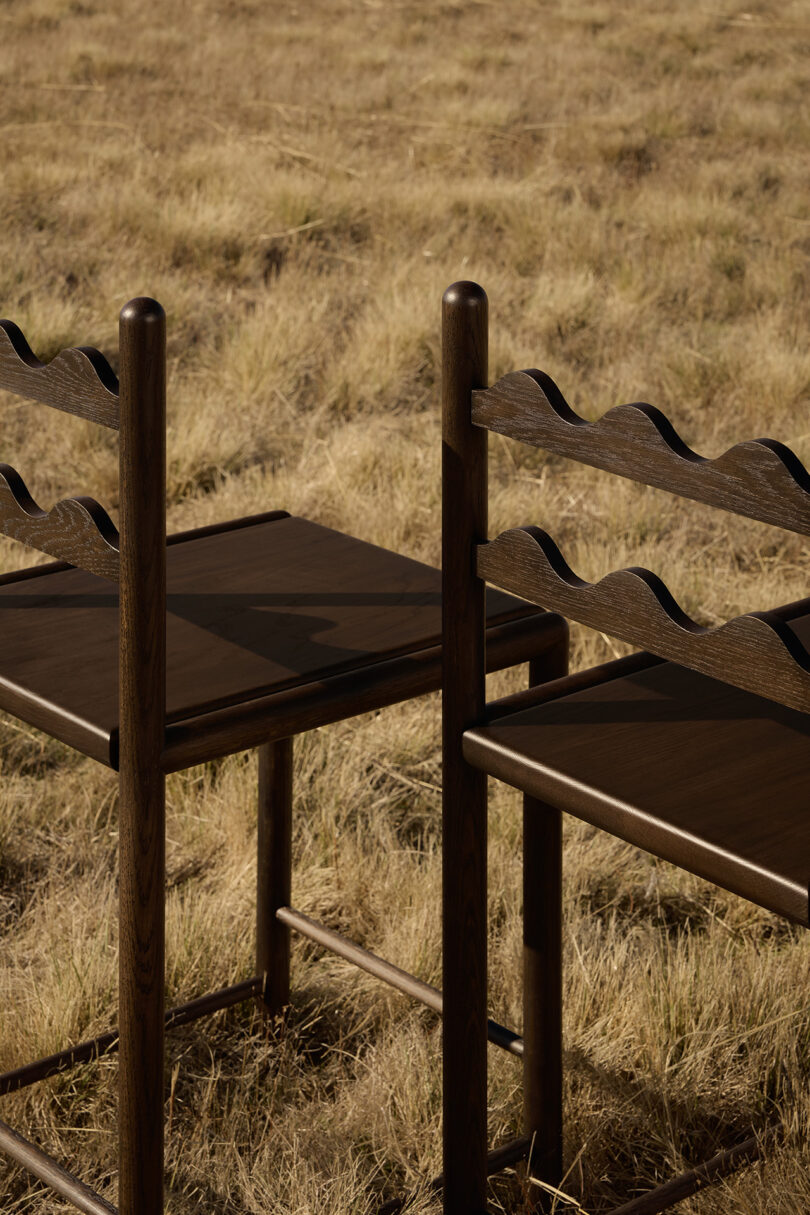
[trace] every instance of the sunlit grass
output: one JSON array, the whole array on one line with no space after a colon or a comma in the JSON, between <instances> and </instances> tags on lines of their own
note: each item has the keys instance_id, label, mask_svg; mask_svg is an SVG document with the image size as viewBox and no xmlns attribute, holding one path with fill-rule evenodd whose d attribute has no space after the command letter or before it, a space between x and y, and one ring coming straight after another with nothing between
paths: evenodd
<instances>
[{"instance_id":1,"label":"sunlit grass","mask_svg":"<svg viewBox=\"0 0 810 1215\"><path fill-rule=\"evenodd\" d=\"M17 321L43 359L69 344L96 343L115 363L117 311L130 296L154 294L169 318L169 525L172 530L280 506L435 564L439 559L439 298L454 278L477 278L491 295L491 374L540 365L587 418L623 400L647 399L666 411L685 440L711 457L740 439L773 433L810 459L810 195L808 191L810 20L801 2L726 6L452 0L358 0L100 5L94 0L8 0L0 12L1 313ZM566 1188L596 1213L757 1129L775 1132L770 1161L681 1206L696 1215L792 1215L808 1207L808 939L771 916L573 821L568 823L565 860ZM294 998L284 1036L267 1035L247 1005L176 1032L167 1060L167 1212L361 1214L440 1171L439 1029L435 1018L301 941L294 946ZM0 1068L105 1030L116 1018L116 790L113 776L9 719L0 730L0 931ZM320 731L298 740L294 902L432 983L440 982L439 704L435 697ZM495 439L491 445L492 528L533 521L549 528L580 575L595 579L617 565L642 563L664 575L685 607L710 621L805 594L809 555L804 540L713 513ZM252 972L256 764L248 755L173 776L169 783L167 977L171 1000L183 1001ZM114 1198L115 1062L108 1060L3 1100L0 1116ZM117 511L116 451L109 431L4 399L2 458L19 468L43 507L68 491L92 493ZM493 789L490 817L492 1015L520 1024L520 832L515 796ZM520 1129L520 1078L511 1059L491 1057L490 1136L496 1144ZM36 1215L69 1209L1 1161L2 1210ZM575 668L623 649L578 627L572 633ZM514 1177L493 1184L491 1209L529 1209ZM7 543L2 569L31 560ZM518 687L522 674L497 677L499 692ZM427 1192L410 1209L438 1210Z\"/></svg>"}]
</instances>

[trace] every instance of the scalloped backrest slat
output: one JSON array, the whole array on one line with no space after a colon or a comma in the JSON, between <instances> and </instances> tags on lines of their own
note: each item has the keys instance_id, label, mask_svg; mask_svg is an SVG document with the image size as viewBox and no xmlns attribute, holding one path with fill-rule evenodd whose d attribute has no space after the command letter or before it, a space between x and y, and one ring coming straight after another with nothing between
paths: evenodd
<instances>
[{"instance_id":1,"label":"scalloped backrest slat","mask_svg":"<svg viewBox=\"0 0 810 1215\"><path fill-rule=\"evenodd\" d=\"M104 356L93 347L77 347L64 350L46 365L37 359L19 327L11 321L0 320L0 388L100 424L115 430L119 428L118 381Z\"/></svg>"},{"instance_id":2,"label":"scalloped backrest slat","mask_svg":"<svg viewBox=\"0 0 810 1215\"><path fill-rule=\"evenodd\" d=\"M448 667L450 685L456 680L456 668L469 663L480 633L485 581L577 622L706 675L801 711L810 712L810 655L778 610L737 617L718 627L706 630L685 614L659 576L640 568L613 571L594 585L574 574L551 537L536 527L518 528L487 540L487 432L492 431L605 471L801 534L810 535L810 476L794 452L771 438L738 443L716 459L705 459L689 448L663 413L647 403L620 404L592 423L575 414L552 379L541 370L514 371L487 387L488 301L479 285L463 281L448 288L443 301L443 561L445 600L456 605L450 636L459 651ZM483 707L482 669L464 676ZM473 701L462 701L458 713L465 718Z\"/></svg>"},{"instance_id":3,"label":"scalloped backrest slat","mask_svg":"<svg viewBox=\"0 0 810 1215\"><path fill-rule=\"evenodd\" d=\"M593 585L584 581L571 570L553 539L539 528L525 527L505 532L476 548L476 573L488 582L599 631L714 678L801 711L810 711L810 655L787 624L775 613L756 613L739 616L714 629L701 628L683 612L665 585L655 574L637 567L612 572Z\"/></svg>"},{"instance_id":4,"label":"scalloped backrest slat","mask_svg":"<svg viewBox=\"0 0 810 1215\"><path fill-rule=\"evenodd\" d=\"M117 582L121 573L119 533L104 508L92 498L83 496L61 500L46 512L34 501L19 473L9 465L0 464L0 531L18 541L103 578ZM118 431L121 417L118 380L105 357L96 348L85 346L64 349L46 364L36 357L20 328L13 321L1 320L0 325L0 388ZM162 532L165 538L165 488L161 469L165 460L165 339L160 339L157 363L154 354L133 353L122 341L122 364L127 372L129 429L134 435L143 425L142 411L153 407L160 432L152 437L151 446L132 457L132 436L123 432L119 458L122 492L125 478L138 477L145 502L130 503L129 515L138 520L160 516ZM121 313L122 332L129 335L156 326L164 333L165 314L153 300L132 300ZM142 579L139 572L132 585L137 586ZM157 491L156 501L151 503L152 491Z\"/></svg>"},{"instance_id":5,"label":"scalloped backrest slat","mask_svg":"<svg viewBox=\"0 0 810 1215\"><path fill-rule=\"evenodd\" d=\"M93 498L83 497L60 500L49 512L42 511L34 501L17 471L8 465L0 464L0 531L18 541L116 583L119 577L119 539L117 530L104 509Z\"/></svg>"},{"instance_id":6,"label":"scalloped backrest slat","mask_svg":"<svg viewBox=\"0 0 810 1215\"><path fill-rule=\"evenodd\" d=\"M636 403L617 406L592 423L584 420L571 409L553 380L538 370L511 372L489 388L472 392L471 418L475 425L591 466L719 508L803 534L810 534L810 476L796 455L785 445L769 439L758 439L737 444L713 461L699 456L682 441L666 416L650 404Z\"/></svg>"}]
</instances>

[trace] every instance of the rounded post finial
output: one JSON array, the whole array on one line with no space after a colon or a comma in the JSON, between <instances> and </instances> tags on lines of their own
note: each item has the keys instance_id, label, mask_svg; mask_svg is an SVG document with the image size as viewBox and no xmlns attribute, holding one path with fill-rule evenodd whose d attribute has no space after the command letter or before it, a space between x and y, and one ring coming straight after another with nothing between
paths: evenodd
<instances>
[{"instance_id":1,"label":"rounded post finial","mask_svg":"<svg viewBox=\"0 0 810 1215\"><path fill-rule=\"evenodd\" d=\"M487 373L488 298L483 288L475 282L462 280L449 285L442 296L443 366L444 399L447 406L451 398L456 402L455 408L469 408L469 391L486 387Z\"/></svg>"},{"instance_id":2,"label":"rounded post finial","mask_svg":"<svg viewBox=\"0 0 810 1215\"><path fill-rule=\"evenodd\" d=\"M160 303L150 297L135 297L124 305L119 314L120 323L124 326L140 323L157 322L165 322L165 312Z\"/></svg>"},{"instance_id":3,"label":"rounded post finial","mask_svg":"<svg viewBox=\"0 0 810 1215\"><path fill-rule=\"evenodd\" d=\"M486 293L480 285L470 280L460 280L451 284L445 291L443 295L443 306L448 309L487 307L488 301Z\"/></svg>"}]
</instances>

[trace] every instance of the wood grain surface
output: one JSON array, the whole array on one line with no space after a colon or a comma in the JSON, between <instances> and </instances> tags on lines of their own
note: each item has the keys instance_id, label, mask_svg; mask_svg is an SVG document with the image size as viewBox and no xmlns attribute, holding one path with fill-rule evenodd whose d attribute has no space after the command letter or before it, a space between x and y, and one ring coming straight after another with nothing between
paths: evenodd
<instances>
[{"instance_id":1,"label":"wood grain surface","mask_svg":"<svg viewBox=\"0 0 810 1215\"><path fill-rule=\"evenodd\" d=\"M768 438L741 442L712 461L699 456L682 441L666 416L651 404L639 403L616 406L595 422L587 422L573 411L552 379L540 370L511 372L491 387L472 394L472 419L475 424L566 457L692 499L804 534L810 533L810 476L796 455L787 446Z\"/></svg>"},{"instance_id":2,"label":"wood grain surface","mask_svg":"<svg viewBox=\"0 0 810 1215\"><path fill-rule=\"evenodd\" d=\"M61 500L46 512L35 503L18 472L8 464L0 464L0 530L17 541L112 581L119 581L119 539L117 530L102 506L93 499L85 496Z\"/></svg>"},{"instance_id":3,"label":"wood grain surface","mask_svg":"<svg viewBox=\"0 0 810 1215\"><path fill-rule=\"evenodd\" d=\"M485 292L473 282L457 282L447 289L442 299L442 572L443 604L442 896L444 1017L443 1024L443 1083L444 1215L477 1215L485 1211L487 1079L486 1054L487 987L487 798L485 778L462 760L461 745L463 729L480 720L485 698L484 637L485 595L483 583L475 578L471 555L487 534L487 434L471 425L469 407L471 391L486 384L488 360L488 304Z\"/></svg>"},{"instance_id":4,"label":"wood grain surface","mask_svg":"<svg viewBox=\"0 0 810 1215\"><path fill-rule=\"evenodd\" d=\"M586 625L754 693L803 711L810 711L810 656L791 628L774 613L749 613L710 630L699 626L682 611L661 579L646 569L635 567L610 573L593 585L572 572L554 541L540 528L527 527L510 530L477 549L477 568L479 575L514 593Z\"/></svg>"},{"instance_id":5,"label":"wood grain surface","mask_svg":"<svg viewBox=\"0 0 810 1215\"><path fill-rule=\"evenodd\" d=\"M332 675L319 675L300 684L167 725L163 765L166 772L175 771L199 762L297 734L439 690L442 686L442 646L438 644L416 649ZM539 613L488 624L486 635L486 671L500 670L555 651L565 633L565 622L554 613ZM115 739L109 743L115 767Z\"/></svg>"},{"instance_id":6,"label":"wood grain surface","mask_svg":"<svg viewBox=\"0 0 810 1215\"><path fill-rule=\"evenodd\" d=\"M810 717L668 662L605 682L467 732L463 752L471 764L659 856L796 921L807 924L810 881L810 837L807 830L807 757L810 740ZM802 641L810 641L810 616L793 623Z\"/></svg>"},{"instance_id":7,"label":"wood grain surface","mask_svg":"<svg viewBox=\"0 0 810 1215\"><path fill-rule=\"evenodd\" d=\"M177 723L216 711L237 713L240 705L347 673L368 671L367 687L356 687L357 713L436 688L440 685L441 574L435 569L303 519L272 514L247 520L241 528L231 520L219 530L201 529L175 544L170 536L167 551L167 721ZM25 570L23 578L0 582L0 705L107 764L118 721L118 587L84 571L52 565ZM526 659L545 648L543 627L527 625L515 646L493 642L505 665ZM537 610L494 590L487 599L490 625L520 620ZM397 671L379 667L385 660L401 665L402 687L397 687ZM434 647L437 652L423 664L415 656ZM343 715L350 712L351 686L346 687ZM243 719L234 726L234 737L245 736ZM282 697L267 712L283 713ZM314 687L312 709L317 711L319 695Z\"/></svg>"},{"instance_id":8,"label":"wood grain surface","mask_svg":"<svg viewBox=\"0 0 810 1215\"><path fill-rule=\"evenodd\" d=\"M165 778L160 764L165 738L166 640L166 320L162 306L144 296L129 302L120 313L121 421L119 453L121 508L120 632L116 641L120 714L119 823L119 1098L118 1107L119 1215L164 1215L164 1110L165 876ZM84 620L87 631L93 631L93 616Z\"/></svg>"},{"instance_id":9,"label":"wood grain surface","mask_svg":"<svg viewBox=\"0 0 810 1215\"><path fill-rule=\"evenodd\" d=\"M566 812L799 923L810 924L810 835L807 831L807 756L810 737L810 600L739 617L717 628L703 629L682 610L660 578L641 567L614 571L592 585L573 573L551 536L535 526L513 529L488 542L474 537L487 513L462 477L444 477L445 554L458 574L445 583L445 644L485 580L645 651L576 675L552 677L540 686L480 708L479 721L465 727L445 710L445 754L454 759L460 731L462 756L470 768L510 784L524 794L524 1130L537 1134L539 1179L556 1185L562 1171L561 925L560 814ZM595 467L803 534L810 532L810 476L792 451L768 438L738 444L711 461L688 448L664 414L646 403L617 406L592 423L575 414L547 374L530 371L509 373L490 388L471 386L466 405L446 395L445 426L463 435L465 421ZM616 1209L651 1214L669 1207L721 1172L748 1158L753 1141ZM481 630L463 634L468 657L445 667L444 706L480 687ZM478 1001L477 948L458 937L454 944L471 971L470 1002ZM472 489L485 494L486 471L476 473ZM477 376L475 356L467 351L466 375ZM451 380L463 386L464 370L453 366ZM468 298L477 290L474 284L456 284ZM469 1199L458 1215L478 1212ZM475 827L486 837L474 803Z\"/></svg>"},{"instance_id":10,"label":"wood grain surface","mask_svg":"<svg viewBox=\"0 0 810 1215\"><path fill-rule=\"evenodd\" d=\"M99 351L91 347L77 347L61 351L50 363L44 364L35 356L19 327L11 321L0 319L0 388L84 418L114 429L119 428L118 382L108 362Z\"/></svg>"},{"instance_id":11,"label":"wood grain surface","mask_svg":"<svg viewBox=\"0 0 810 1215\"><path fill-rule=\"evenodd\" d=\"M20 1135L4 1122L0 1122L0 1148L56 1193L67 1199L73 1207L88 1215L119 1215L119 1210L67 1170L58 1162L35 1145Z\"/></svg>"}]
</instances>

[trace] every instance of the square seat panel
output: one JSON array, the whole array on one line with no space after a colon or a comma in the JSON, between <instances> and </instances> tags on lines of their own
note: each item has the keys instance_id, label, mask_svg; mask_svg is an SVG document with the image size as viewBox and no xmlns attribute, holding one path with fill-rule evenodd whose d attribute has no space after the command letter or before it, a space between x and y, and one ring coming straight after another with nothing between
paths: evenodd
<instances>
[{"instance_id":1,"label":"square seat panel","mask_svg":"<svg viewBox=\"0 0 810 1215\"><path fill-rule=\"evenodd\" d=\"M474 766L625 840L805 925L809 923L808 890L810 883L810 790L806 777L810 749L810 717L667 661L492 721L464 734L464 755ZM810 641L810 617L791 620L791 626L806 647Z\"/></svg>"},{"instance_id":2,"label":"square seat panel","mask_svg":"<svg viewBox=\"0 0 810 1215\"><path fill-rule=\"evenodd\" d=\"M167 553L167 735L193 719L196 729L244 704L257 714L284 716L285 693L359 673L356 713L440 686L441 578L439 570L303 519L276 512L170 538ZM117 766L119 613L117 585L76 568L58 565L7 576L0 585L0 707L109 765ZM539 608L495 591L487 600L488 625L496 627L531 615L536 621ZM521 658L505 657L502 666L532 655L529 631ZM314 725L329 720L328 698L321 695L321 716ZM402 695L397 694L397 663L403 670ZM415 662L413 657L427 652L431 661ZM347 716L344 690L344 708L330 719ZM188 763L207 756L184 756Z\"/></svg>"}]
</instances>

